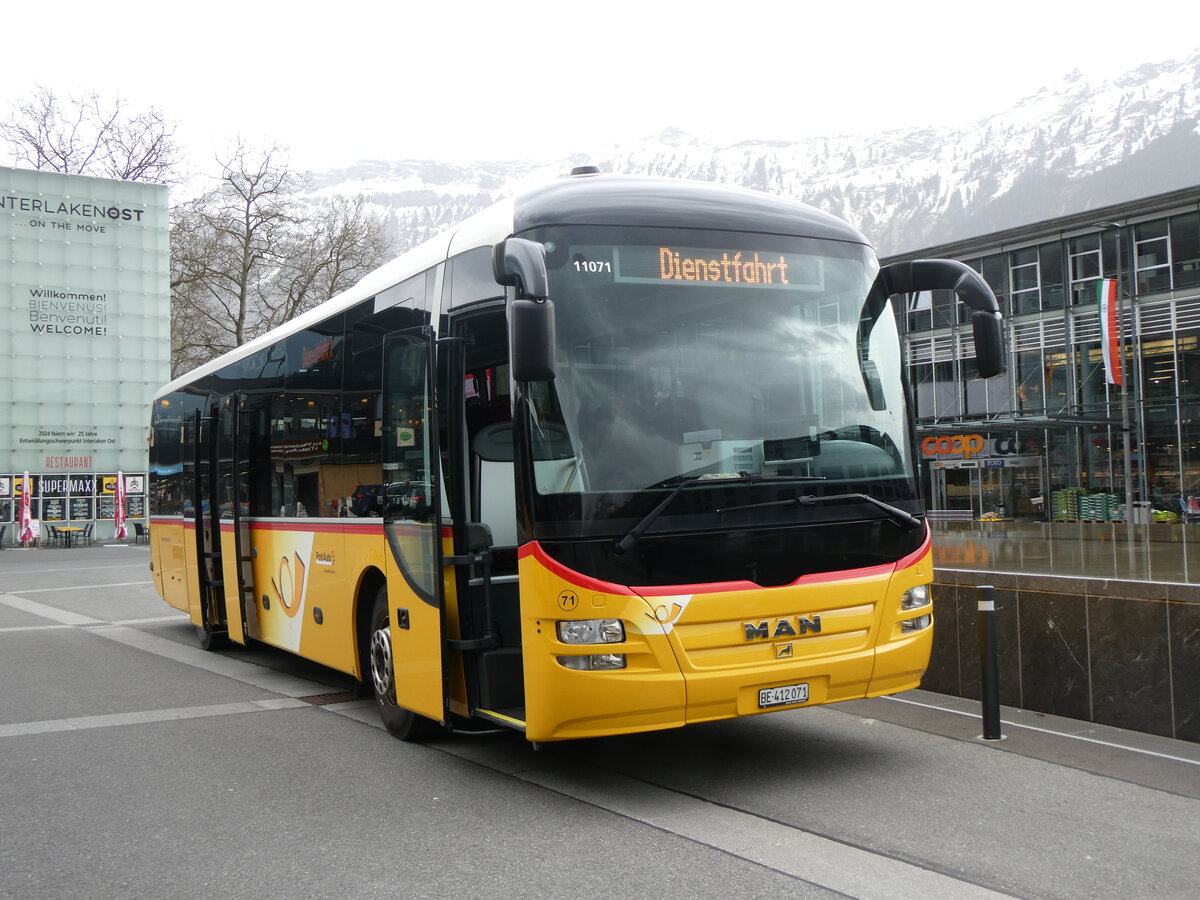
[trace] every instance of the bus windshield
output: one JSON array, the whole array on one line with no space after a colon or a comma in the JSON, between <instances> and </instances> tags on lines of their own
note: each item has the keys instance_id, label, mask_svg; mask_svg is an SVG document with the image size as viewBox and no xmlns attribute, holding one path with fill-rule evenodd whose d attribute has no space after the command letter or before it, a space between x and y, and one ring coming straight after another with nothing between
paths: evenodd
<instances>
[{"instance_id":1,"label":"bus windshield","mask_svg":"<svg viewBox=\"0 0 1200 900\"><path fill-rule=\"evenodd\" d=\"M890 306L871 316L866 301L878 266L869 247L846 242L691 229L564 227L531 233L546 246L557 333L556 380L530 386L529 422L539 518L586 520L636 517L684 479L712 479L714 488L743 473L765 477L739 484L777 485L756 516L759 520L801 515L806 521L835 520L846 515L842 503L812 503L800 514L771 506L776 496L819 496L860 492L918 512L898 331Z\"/></svg>"}]
</instances>

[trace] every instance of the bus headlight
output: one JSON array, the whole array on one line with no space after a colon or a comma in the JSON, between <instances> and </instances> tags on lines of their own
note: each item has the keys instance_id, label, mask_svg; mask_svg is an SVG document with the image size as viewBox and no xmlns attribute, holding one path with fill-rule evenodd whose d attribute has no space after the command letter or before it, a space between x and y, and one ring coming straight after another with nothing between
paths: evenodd
<instances>
[{"instance_id":1,"label":"bus headlight","mask_svg":"<svg viewBox=\"0 0 1200 900\"><path fill-rule=\"evenodd\" d=\"M596 619L594 620L569 620L557 622L557 633L560 641L567 644L594 644L624 642L625 634L622 621L618 619Z\"/></svg>"},{"instance_id":2,"label":"bus headlight","mask_svg":"<svg viewBox=\"0 0 1200 900\"><path fill-rule=\"evenodd\" d=\"M901 633L910 633L923 630L929 627L931 623L931 616L928 614L901 622Z\"/></svg>"},{"instance_id":3,"label":"bus headlight","mask_svg":"<svg viewBox=\"0 0 1200 900\"><path fill-rule=\"evenodd\" d=\"M903 611L915 610L929 605L931 601L927 585L917 585L904 592L901 598L900 609Z\"/></svg>"},{"instance_id":4,"label":"bus headlight","mask_svg":"<svg viewBox=\"0 0 1200 900\"><path fill-rule=\"evenodd\" d=\"M557 662L566 668L579 671L595 671L625 669L627 664L625 654L611 654L604 654L573 656L557 656Z\"/></svg>"}]
</instances>

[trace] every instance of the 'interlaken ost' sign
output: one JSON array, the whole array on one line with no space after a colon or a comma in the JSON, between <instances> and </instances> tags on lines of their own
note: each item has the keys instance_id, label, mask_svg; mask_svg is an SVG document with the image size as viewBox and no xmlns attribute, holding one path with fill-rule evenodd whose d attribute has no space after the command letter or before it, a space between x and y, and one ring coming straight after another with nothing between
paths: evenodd
<instances>
[{"instance_id":1,"label":"'interlaken ost' sign","mask_svg":"<svg viewBox=\"0 0 1200 900\"><path fill-rule=\"evenodd\" d=\"M92 202L8 194L0 196L0 209L19 214L28 214L25 224L32 231L43 229L55 233L64 232L103 235L123 223L142 223L145 209ZM28 318L30 332L41 335L102 336L109 334L109 292L61 289L38 286L27 288Z\"/></svg>"},{"instance_id":2,"label":"'interlaken ost' sign","mask_svg":"<svg viewBox=\"0 0 1200 900\"><path fill-rule=\"evenodd\" d=\"M2 404L12 412L0 432L0 469L65 477L90 472L145 468L147 412L157 387L169 380L169 212L166 186L0 166L0 265L6 288L0 294L0 335L10 336L11 352L0 353L0 384L4 385ZM67 487L64 511L70 516L76 497L91 496Z\"/></svg>"}]
</instances>

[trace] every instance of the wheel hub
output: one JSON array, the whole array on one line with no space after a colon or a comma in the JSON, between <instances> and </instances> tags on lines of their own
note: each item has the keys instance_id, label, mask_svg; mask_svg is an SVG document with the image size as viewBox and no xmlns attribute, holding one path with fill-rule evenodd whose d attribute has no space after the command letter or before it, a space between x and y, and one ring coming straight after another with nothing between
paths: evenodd
<instances>
[{"instance_id":1,"label":"wheel hub","mask_svg":"<svg viewBox=\"0 0 1200 900\"><path fill-rule=\"evenodd\" d=\"M384 626L374 632L371 643L370 656L371 672L377 698L391 705L395 705L392 652L389 630L385 622Z\"/></svg>"}]
</instances>

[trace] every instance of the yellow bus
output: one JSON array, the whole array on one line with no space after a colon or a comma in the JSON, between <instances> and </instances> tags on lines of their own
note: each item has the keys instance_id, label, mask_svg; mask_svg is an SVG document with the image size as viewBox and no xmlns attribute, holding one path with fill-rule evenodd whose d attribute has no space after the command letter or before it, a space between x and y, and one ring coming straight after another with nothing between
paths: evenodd
<instances>
[{"instance_id":1,"label":"yellow bus","mask_svg":"<svg viewBox=\"0 0 1200 900\"><path fill-rule=\"evenodd\" d=\"M984 378L1002 371L1001 321L996 299L976 272L955 261L925 260L881 269L865 237L834 217L789 200L713 184L607 175L586 168L497 204L382 267L313 310L164 386L154 399L150 458L152 562L156 588L167 603L189 614L204 648L257 640L351 675L374 698L388 730L407 740L447 729L513 728L535 742L629 733L892 693L917 686L929 661L932 630L930 534L915 477L915 441L893 297L931 290L952 290L972 311L977 369Z\"/></svg>"}]
</instances>

